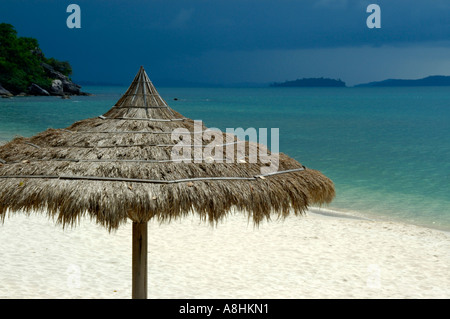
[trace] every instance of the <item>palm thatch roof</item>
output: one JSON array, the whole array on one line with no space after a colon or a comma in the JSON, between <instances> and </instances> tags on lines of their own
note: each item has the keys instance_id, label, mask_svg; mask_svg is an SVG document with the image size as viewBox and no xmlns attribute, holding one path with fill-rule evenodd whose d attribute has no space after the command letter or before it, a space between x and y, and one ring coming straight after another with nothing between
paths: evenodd
<instances>
[{"instance_id":1,"label":"palm thatch roof","mask_svg":"<svg viewBox=\"0 0 450 319\"><path fill-rule=\"evenodd\" d=\"M49 129L29 138L19 137L0 147L0 217L4 220L8 211L45 211L64 225L75 225L82 216L88 216L111 230L130 219L134 222L141 223L154 219L165 222L195 211L203 219L214 223L220 220L234 208L244 211L256 223L273 215L286 216L290 213L301 214L309 205L329 203L335 195L333 182L316 170L306 168L294 159L280 153L277 173L261 174L261 168L268 164L258 158L255 164L247 159L264 146L241 140L222 132L225 141L233 141L229 145L245 144L245 154L235 152L230 156L224 144L218 144L215 151L223 153L224 161L182 161L173 159L172 149L181 140L172 140L173 129L186 129L194 133L194 121L183 116L168 106L158 93L142 66L128 90L111 109L100 117L81 120L64 129ZM194 138L194 144L204 147L208 142L202 136Z\"/></svg>"}]
</instances>

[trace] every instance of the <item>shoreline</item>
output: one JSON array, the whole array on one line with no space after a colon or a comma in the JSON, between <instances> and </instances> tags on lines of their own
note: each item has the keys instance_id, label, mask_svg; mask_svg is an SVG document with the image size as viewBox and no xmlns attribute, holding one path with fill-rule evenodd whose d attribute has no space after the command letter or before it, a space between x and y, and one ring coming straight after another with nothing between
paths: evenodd
<instances>
[{"instance_id":1,"label":"shoreline","mask_svg":"<svg viewBox=\"0 0 450 319\"><path fill-rule=\"evenodd\" d=\"M306 215L279 220L263 221L259 227L254 227L243 214L236 212L214 227L202 222L194 215L165 224L149 222L149 299L191 298L219 299L238 298L301 299L312 298L450 298L450 280L448 276L450 264L450 233L408 224L338 216L329 212L311 209ZM1 253L0 274L0 298L39 298L62 299L79 298L131 298L131 222L110 233L85 217L75 228L63 229L46 216L17 214L8 215L0 226Z\"/></svg>"},{"instance_id":2,"label":"shoreline","mask_svg":"<svg viewBox=\"0 0 450 319\"><path fill-rule=\"evenodd\" d=\"M308 209L309 214L310 213L322 215L330 217L339 218L345 218L358 220L375 221L374 219L371 219L367 217L362 216L358 216L356 213L352 213L340 211L336 209L331 209L320 207L313 206Z\"/></svg>"},{"instance_id":3,"label":"shoreline","mask_svg":"<svg viewBox=\"0 0 450 319\"><path fill-rule=\"evenodd\" d=\"M370 214L366 212L360 211L345 211L335 208L330 208L318 207L314 206L309 208L309 212L315 214L323 215L331 217L340 218L346 218L351 219L371 221L378 222L390 222L407 225L419 227L439 231L450 234L450 230L443 227L433 226L427 223L415 223L397 218L398 219L391 218L385 215L380 215Z\"/></svg>"},{"instance_id":4,"label":"shoreline","mask_svg":"<svg viewBox=\"0 0 450 319\"><path fill-rule=\"evenodd\" d=\"M1 95L0 97L4 99L24 98L35 97L39 98L46 97L53 97L63 99L71 99L72 97L85 96L94 96L94 94L86 92L81 92L78 94L72 94L68 93L62 94L39 95L27 94L24 93L7 95Z\"/></svg>"},{"instance_id":5,"label":"shoreline","mask_svg":"<svg viewBox=\"0 0 450 319\"><path fill-rule=\"evenodd\" d=\"M355 219L375 221L380 221L400 223L441 231L446 233L450 233L450 229L447 229L447 227L443 227L433 226L432 224L423 222L419 223L415 223L405 220L399 218L393 219L395 218L390 219L388 215L380 215L370 214L366 212L362 211L349 211L336 208L327 208L323 207L311 206L309 209L310 213L326 215L331 217ZM8 143L14 139L14 138L7 140L0 140L0 146Z\"/></svg>"}]
</instances>

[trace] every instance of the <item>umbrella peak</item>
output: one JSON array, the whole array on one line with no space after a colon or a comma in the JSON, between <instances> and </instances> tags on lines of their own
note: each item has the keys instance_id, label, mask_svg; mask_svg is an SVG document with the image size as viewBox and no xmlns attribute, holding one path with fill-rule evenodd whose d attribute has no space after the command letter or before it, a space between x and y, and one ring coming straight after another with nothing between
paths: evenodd
<instances>
[{"instance_id":1,"label":"umbrella peak","mask_svg":"<svg viewBox=\"0 0 450 319\"><path fill-rule=\"evenodd\" d=\"M128 89L108 112L101 116L102 119L142 119L167 120L172 120L180 117L175 115L173 111L158 92L148 76L143 66L140 66L139 70Z\"/></svg>"}]
</instances>

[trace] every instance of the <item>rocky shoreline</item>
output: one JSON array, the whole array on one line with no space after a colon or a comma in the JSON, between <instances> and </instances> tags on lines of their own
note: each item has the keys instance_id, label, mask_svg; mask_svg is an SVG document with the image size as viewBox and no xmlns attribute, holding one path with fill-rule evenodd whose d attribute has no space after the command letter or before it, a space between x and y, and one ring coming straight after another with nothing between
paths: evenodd
<instances>
[{"instance_id":1,"label":"rocky shoreline","mask_svg":"<svg viewBox=\"0 0 450 319\"><path fill-rule=\"evenodd\" d=\"M61 73L57 71L51 66L45 63L41 63L41 65L50 79L52 79L51 88L45 89L34 83L33 83L28 87L27 92L21 92L17 94L13 94L8 90L3 87L0 82L0 96L4 98L12 97L17 96L59 96L63 98L68 98L74 95L79 95L88 96L92 94L81 91L81 86L72 82L68 77Z\"/></svg>"}]
</instances>

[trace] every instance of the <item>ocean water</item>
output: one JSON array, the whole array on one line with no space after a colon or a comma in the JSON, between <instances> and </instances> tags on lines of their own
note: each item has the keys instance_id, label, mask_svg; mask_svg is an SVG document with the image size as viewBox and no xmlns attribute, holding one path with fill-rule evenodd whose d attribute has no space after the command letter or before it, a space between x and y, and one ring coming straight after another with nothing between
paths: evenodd
<instances>
[{"instance_id":1,"label":"ocean water","mask_svg":"<svg viewBox=\"0 0 450 319\"><path fill-rule=\"evenodd\" d=\"M372 219L400 221L450 231L450 87L417 87L413 88L157 88L170 106L184 115L195 120L202 120L206 126L222 129L231 128L279 128L279 150L298 160L304 165L321 171L335 182L337 197L326 209ZM18 97L11 99L0 99L0 142L9 140L17 135L29 136L49 128L64 128L78 120L103 114L117 101L127 88L123 87L83 87L84 90L96 95L76 97L66 100L55 97Z\"/></svg>"}]
</instances>

